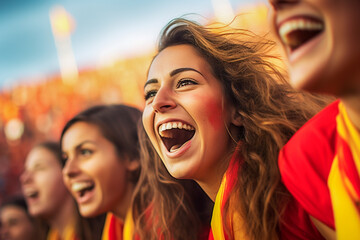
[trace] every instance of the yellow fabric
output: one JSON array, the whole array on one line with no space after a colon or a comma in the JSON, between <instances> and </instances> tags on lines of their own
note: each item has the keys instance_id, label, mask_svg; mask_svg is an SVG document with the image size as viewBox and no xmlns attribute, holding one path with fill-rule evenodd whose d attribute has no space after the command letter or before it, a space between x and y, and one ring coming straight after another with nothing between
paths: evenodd
<instances>
[{"instance_id":1,"label":"yellow fabric","mask_svg":"<svg viewBox=\"0 0 360 240\"><path fill-rule=\"evenodd\" d=\"M108 232L109 230L111 220L112 216L111 212L110 214L109 212L106 216L106 218L102 234L102 238L100 239L105 240L109 240Z\"/></svg>"},{"instance_id":2,"label":"yellow fabric","mask_svg":"<svg viewBox=\"0 0 360 240\"><path fill-rule=\"evenodd\" d=\"M360 216L346 188L351 192L355 191L348 179L345 179L345 184L342 179L339 167L339 160L337 155L336 155L331 168L328 180L328 184L330 192L333 207L335 222L336 234L338 240L356 239L360 239ZM350 121L344 107L340 102L339 107L339 114L336 119L337 123L337 129L338 133L347 143L351 150L358 173L360 173L360 137L359 133Z\"/></svg>"},{"instance_id":3,"label":"yellow fabric","mask_svg":"<svg viewBox=\"0 0 360 240\"><path fill-rule=\"evenodd\" d=\"M134 221L133 221L131 208L130 208L127 213L124 224L123 235L123 240L129 240L133 239L134 229Z\"/></svg>"},{"instance_id":4,"label":"yellow fabric","mask_svg":"<svg viewBox=\"0 0 360 240\"><path fill-rule=\"evenodd\" d=\"M222 180L218 193L217 193L214 205L211 222L211 227L214 239L217 240L225 240L224 232L223 227L221 210L223 195L224 195L226 179L226 174L225 174Z\"/></svg>"},{"instance_id":5,"label":"yellow fabric","mask_svg":"<svg viewBox=\"0 0 360 240\"><path fill-rule=\"evenodd\" d=\"M125 220L123 225L123 229L121 229L120 224L114 229L116 232L115 236L122 236L122 238L116 240L129 240L133 239L134 229L134 224L132 216L132 212L130 208L126 215ZM113 217L115 217L112 213L108 213L105 220L104 229L102 235L102 240L114 240L109 238L110 225Z\"/></svg>"},{"instance_id":6,"label":"yellow fabric","mask_svg":"<svg viewBox=\"0 0 360 240\"><path fill-rule=\"evenodd\" d=\"M65 230L65 238L63 239L60 236L57 230L51 228L47 236L47 240L75 240L76 239L75 230L72 226L67 226Z\"/></svg>"},{"instance_id":7,"label":"yellow fabric","mask_svg":"<svg viewBox=\"0 0 360 240\"><path fill-rule=\"evenodd\" d=\"M211 222L211 227L214 239L215 240L226 240L226 237L224 236L223 221L221 209L222 208L225 189L227 179L225 174L222 180L218 193L217 193L214 205ZM236 240L244 240L248 239L245 234L245 231L242 218L236 209L236 205L234 201L237 201L230 197L229 207L228 212L231 216L231 218L227 218L229 221L229 225L233 229L230 229L231 233L231 239Z\"/></svg>"}]
</instances>

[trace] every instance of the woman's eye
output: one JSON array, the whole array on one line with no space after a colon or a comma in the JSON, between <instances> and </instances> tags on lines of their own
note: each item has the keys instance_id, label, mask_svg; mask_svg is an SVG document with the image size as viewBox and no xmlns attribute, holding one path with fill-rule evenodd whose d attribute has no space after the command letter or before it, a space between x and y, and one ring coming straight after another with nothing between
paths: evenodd
<instances>
[{"instance_id":1,"label":"woman's eye","mask_svg":"<svg viewBox=\"0 0 360 240\"><path fill-rule=\"evenodd\" d=\"M149 100L147 99L154 97L156 95L157 91L156 90L152 90L145 93L145 100Z\"/></svg>"},{"instance_id":2,"label":"woman's eye","mask_svg":"<svg viewBox=\"0 0 360 240\"><path fill-rule=\"evenodd\" d=\"M180 80L179 80L176 86L176 88L185 87L183 86L190 85L195 85L199 84L194 80L190 79L182 79Z\"/></svg>"},{"instance_id":3,"label":"woman's eye","mask_svg":"<svg viewBox=\"0 0 360 240\"><path fill-rule=\"evenodd\" d=\"M86 156L91 155L93 151L92 151L88 149L81 149L80 152L81 155Z\"/></svg>"}]
</instances>

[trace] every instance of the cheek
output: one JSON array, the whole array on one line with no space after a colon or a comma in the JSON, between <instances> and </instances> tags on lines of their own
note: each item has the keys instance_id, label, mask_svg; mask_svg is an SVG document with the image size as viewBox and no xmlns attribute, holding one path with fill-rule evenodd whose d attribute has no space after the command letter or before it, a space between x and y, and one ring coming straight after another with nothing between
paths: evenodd
<instances>
[{"instance_id":1,"label":"cheek","mask_svg":"<svg viewBox=\"0 0 360 240\"><path fill-rule=\"evenodd\" d=\"M54 194L55 195L60 195L67 191L65 184L63 180L62 174L59 172L55 172L51 174L49 174L49 175L44 182L44 186L43 187L47 189L47 190L50 195Z\"/></svg>"},{"instance_id":2,"label":"cheek","mask_svg":"<svg viewBox=\"0 0 360 240\"><path fill-rule=\"evenodd\" d=\"M206 105L205 110L207 114L208 118L208 120L211 125L215 130L219 130L223 125L222 110L221 103L218 103L220 102L210 100Z\"/></svg>"},{"instance_id":3,"label":"cheek","mask_svg":"<svg viewBox=\"0 0 360 240\"><path fill-rule=\"evenodd\" d=\"M195 111L197 112L198 116L202 118L203 120L202 122L210 124L212 128L216 130L220 130L223 127L224 123L223 115L222 104L221 98L205 95L196 95L190 100L191 102L202 103L196 107Z\"/></svg>"},{"instance_id":4,"label":"cheek","mask_svg":"<svg viewBox=\"0 0 360 240\"><path fill-rule=\"evenodd\" d=\"M142 121L144 128L146 132L149 136L152 134L153 130L153 113L150 108L152 108L149 106L147 107L145 107L143 113L142 117Z\"/></svg>"}]
</instances>

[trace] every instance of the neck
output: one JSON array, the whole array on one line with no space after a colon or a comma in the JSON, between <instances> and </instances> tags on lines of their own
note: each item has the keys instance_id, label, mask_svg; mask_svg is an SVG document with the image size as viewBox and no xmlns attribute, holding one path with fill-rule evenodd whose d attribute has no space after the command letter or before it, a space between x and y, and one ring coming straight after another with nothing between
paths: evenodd
<instances>
[{"instance_id":1,"label":"neck","mask_svg":"<svg viewBox=\"0 0 360 240\"><path fill-rule=\"evenodd\" d=\"M135 187L133 183L128 183L127 185L125 194L122 197L121 201L118 202L116 206L111 212L119 218L125 221L126 215L131 206L132 196L133 196L134 188Z\"/></svg>"},{"instance_id":2,"label":"neck","mask_svg":"<svg viewBox=\"0 0 360 240\"><path fill-rule=\"evenodd\" d=\"M228 167L232 154L231 152L229 155L225 156L225 158L219 161L219 166L211 168L209 172L207 172L206 176L200 180L196 180L196 181L213 202L215 202L216 196L220 187L223 177Z\"/></svg>"},{"instance_id":3,"label":"neck","mask_svg":"<svg viewBox=\"0 0 360 240\"><path fill-rule=\"evenodd\" d=\"M354 96L349 96L341 98L342 101L345 107L347 113L352 123L356 127L359 132L360 130L360 95L356 95Z\"/></svg>"},{"instance_id":4,"label":"neck","mask_svg":"<svg viewBox=\"0 0 360 240\"><path fill-rule=\"evenodd\" d=\"M75 203L71 197L69 196L64 202L61 208L59 208L57 212L53 215L54 217L49 218L48 221L51 228L51 229L55 229L59 234L61 238L61 239L65 239L66 231L66 227L70 225L73 226L76 220L76 216L75 214L76 210Z\"/></svg>"}]
</instances>

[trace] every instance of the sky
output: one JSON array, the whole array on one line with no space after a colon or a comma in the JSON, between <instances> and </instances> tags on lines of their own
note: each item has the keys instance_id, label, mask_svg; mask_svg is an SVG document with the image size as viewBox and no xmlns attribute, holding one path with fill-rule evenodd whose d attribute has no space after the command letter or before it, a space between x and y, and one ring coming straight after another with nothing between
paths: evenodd
<instances>
[{"instance_id":1,"label":"sky","mask_svg":"<svg viewBox=\"0 0 360 240\"><path fill-rule=\"evenodd\" d=\"M74 56L79 69L95 67L113 60L145 54L154 48L159 32L171 19L188 14L200 20L212 19L214 15L213 0L183 0L179 1L169 0L0 0L0 91L18 84L23 84L31 82L42 77L59 73L59 61L50 22L49 12L54 6L62 5L75 21L75 29L71 35L71 44ZM227 0L235 11L248 5L265 3L267 0ZM215 0L219 2L226 0Z\"/></svg>"}]
</instances>

